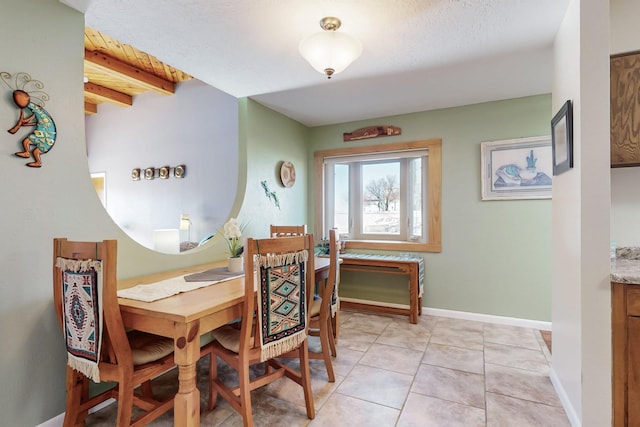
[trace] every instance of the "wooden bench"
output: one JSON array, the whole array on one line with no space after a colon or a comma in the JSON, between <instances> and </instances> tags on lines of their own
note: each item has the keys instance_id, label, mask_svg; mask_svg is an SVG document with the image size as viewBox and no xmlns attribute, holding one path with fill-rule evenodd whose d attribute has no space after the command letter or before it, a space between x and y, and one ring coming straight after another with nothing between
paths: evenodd
<instances>
[{"instance_id":1,"label":"wooden bench","mask_svg":"<svg viewBox=\"0 0 640 427\"><path fill-rule=\"evenodd\" d=\"M418 323L418 318L422 311L422 297L424 277L424 260L420 257L410 257L386 255L344 253L339 255L342 261L340 268L345 271L379 272L385 274L409 275L409 308L393 307L384 305L362 302L355 302L341 297L341 307L348 308L373 311L394 314L408 315L410 323Z\"/></svg>"}]
</instances>

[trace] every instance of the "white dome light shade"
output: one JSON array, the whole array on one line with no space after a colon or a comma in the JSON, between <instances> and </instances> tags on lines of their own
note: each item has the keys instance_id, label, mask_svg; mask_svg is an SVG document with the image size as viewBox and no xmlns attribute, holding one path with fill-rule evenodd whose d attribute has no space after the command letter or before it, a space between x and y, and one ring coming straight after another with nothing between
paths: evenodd
<instances>
[{"instance_id":1,"label":"white dome light shade","mask_svg":"<svg viewBox=\"0 0 640 427\"><path fill-rule=\"evenodd\" d=\"M351 63L361 55L362 51L362 45L358 40L344 33L329 30L314 34L304 39L299 46L299 50L301 54L311 65L315 69L319 72L325 74L330 78L332 75L340 72L347 68Z\"/></svg>"}]
</instances>

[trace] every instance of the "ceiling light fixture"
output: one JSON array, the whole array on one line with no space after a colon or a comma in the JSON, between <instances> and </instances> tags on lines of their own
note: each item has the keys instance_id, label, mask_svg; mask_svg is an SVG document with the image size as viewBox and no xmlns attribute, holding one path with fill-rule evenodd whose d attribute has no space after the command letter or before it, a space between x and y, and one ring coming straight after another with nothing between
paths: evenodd
<instances>
[{"instance_id":1,"label":"ceiling light fixture","mask_svg":"<svg viewBox=\"0 0 640 427\"><path fill-rule=\"evenodd\" d=\"M332 17L325 17L320 21L320 25L323 31L309 36L302 41L299 46L299 50L301 54L311 65L315 69L321 73L326 74L329 80L333 75L340 72L347 68L351 63L361 55L362 51L362 44L356 39L343 32L337 32L342 23L338 18Z\"/></svg>"}]
</instances>

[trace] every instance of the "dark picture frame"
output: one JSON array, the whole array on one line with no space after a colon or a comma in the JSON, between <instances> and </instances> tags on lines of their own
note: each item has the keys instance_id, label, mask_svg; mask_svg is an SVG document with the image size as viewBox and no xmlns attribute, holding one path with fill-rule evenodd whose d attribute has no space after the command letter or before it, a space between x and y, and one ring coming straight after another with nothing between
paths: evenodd
<instances>
[{"instance_id":1,"label":"dark picture frame","mask_svg":"<svg viewBox=\"0 0 640 427\"><path fill-rule=\"evenodd\" d=\"M553 176L559 175L573 168L573 147L572 104L568 99L565 103L552 119L551 124L552 147L553 167Z\"/></svg>"}]
</instances>

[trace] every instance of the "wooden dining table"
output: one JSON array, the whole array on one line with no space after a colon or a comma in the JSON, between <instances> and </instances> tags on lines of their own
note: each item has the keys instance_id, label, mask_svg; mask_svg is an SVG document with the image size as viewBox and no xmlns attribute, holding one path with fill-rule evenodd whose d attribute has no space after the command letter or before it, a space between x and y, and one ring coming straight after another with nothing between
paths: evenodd
<instances>
[{"instance_id":1,"label":"wooden dining table","mask_svg":"<svg viewBox=\"0 0 640 427\"><path fill-rule=\"evenodd\" d=\"M150 302L146 302L119 297L119 305L125 327L172 338L174 342L174 357L178 370L178 389L174 403L174 427L194 427L200 425L200 393L196 386L197 373L196 364L200 357L200 336L242 316L242 306L244 298L244 276ZM214 268L225 266L224 262L200 265L170 271L131 278L118 281L118 289L123 289L142 284L150 284L171 278L204 271ZM329 258L314 257L314 264L317 282L325 280L329 269Z\"/></svg>"}]
</instances>

